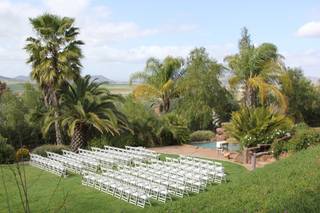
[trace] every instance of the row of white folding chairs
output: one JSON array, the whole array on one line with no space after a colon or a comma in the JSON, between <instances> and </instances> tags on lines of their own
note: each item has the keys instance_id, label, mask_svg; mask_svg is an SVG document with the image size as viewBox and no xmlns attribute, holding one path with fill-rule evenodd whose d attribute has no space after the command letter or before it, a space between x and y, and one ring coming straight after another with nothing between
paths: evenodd
<instances>
[{"instance_id":1,"label":"row of white folding chairs","mask_svg":"<svg viewBox=\"0 0 320 213\"><path fill-rule=\"evenodd\" d=\"M169 158L167 156L166 161L179 166L179 164L183 164L187 168L189 167L190 171L191 170L197 169L202 171L211 174L212 178L214 178L215 174L218 173L224 173L224 168L221 163L197 158L187 157L180 157L179 159Z\"/></svg>"},{"instance_id":2,"label":"row of white folding chairs","mask_svg":"<svg viewBox=\"0 0 320 213\"><path fill-rule=\"evenodd\" d=\"M206 188L208 183L209 183L214 180L212 179L211 179L207 173L204 173L200 170L187 170L184 168L180 168L175 165L171 165L168 163L164 163L166 164L152 164L147 167L152 168L160 171L165 174L168 174L174 176L179 176L184 179L185 183L189 186L190 186L192 190L190 191L198 193L202 190L202 192Z\"/></svg>"},{"instance_id":3,"label":"row of white folding chairs","mask_svg":"<svg viewBox=\"0 0 320 213\"><path fill-rule=\"evenodd\" d=\"M119 165L120 164L130 164L132 162L133 158L133 156L129 154L124 153L116 151L109 150L97 148L98 147L91 147L91 150L96 154L108 158L108 157L117 161Z\"/></svg>"},{"instance_id":4,"label":"row of white folding chairs","mask_svg":"<svg viewBox=\"0 0 320 213\"><path fill-rule=\"evenodd\" d=\"M151 206L150 197L150 195L148 194L142 189L128 184L123 181L116 180L106 176L87 171L83 171L82 182L83 185L89 186L111 195L117 198L138 206L144 208L147 203Z\"/></svg>"},{"instance_id":5,"label":"row of white folding chairs","mask_svg":"<svg viewBox=\"0 0 320 213\"><path fill-rule=\"evenodd\" d=\"M211 174L214 174L213 178L215 183L227 182L226 181L226 175L224 171L224 166L223 168L222 163L214 161L215 162L208 160L203 159L187 156L180 156L180 158L179 159L181 164L186 164L191 165L195 167L199 167L204 170L210 171Z\"/></svg>"},{"instance_id":6,"label":"row of white folding chairs","mask_svg":"<svg viewBox=\"0 0 320 213\"><path fill-rule=\"evenodd\" d=\"M180 173L188 173L193 176L198 177L207 183L213 181L215 173L216 173L215 170L212 170L207 168L203 168L192 165L185 164L181 164L180 162L169 161L155 162L153 160L154 166L161 165L165 165L169 167L171 167L172 171Z\"/></svg>"},{"instance_id":7,"label":"row of white folding chairs","mask_svg":"<svg viewBox=\"0 0 320 213\"><path fill-rule=\"evenodd\" d=\"M118 180L124 181L124 182L142 189L146 191L151 197L152 198L161 202L165 203L167 199L168 199L172 200L168 190L167 187L157 183L135 176L131 175L129 172L123 171L117 171L110 169L106 169L102 169L103 173L102 174L108 177Z\"/></svg>"},{"instance_id":8,"label":"row of white folding chairs","mask_svg":"<svg viewBox=\"0 0 320 213\"><path fill-rule=\"evenodd\" d=\"M78 149L80 157L81 156L82 156L93 159L100 163L100 166L103 167L107 167L111 168L119 163L119 159L116 159L111 156L101 155L103 154L99 153L93 151L82 149Z\"/></svg>"},{"instance_id":9,"label":"row of white folding chairs","mask_svg":"<svg viewBox=\"0 0 320 213\"><path fill-rule=\"evenodd\" d=\"M171 171L175 173L176 174L183 174L183 170L188 171L186 172L191 174L188 174L196 177L196 176L200 175L201 179L202 179L208 183L211 182L217 183L226 182L226 175L224 172L224 168L223 168L221 163L215 162L214 163L215 166L211 167L201 167L191 164L184 164L180 162L179 162L175 159L164 162L157 160L152 160L151 162L156 165L153 166L159 168L160 166L165 164L172 167Z\"/></svg>"},{"instance_id":10,"label":"row of white folding chairs","mask_svg":"<svg viewBox=\"0 0 320 213\"><path fill-rule=\"evenodd\" d=\"M203 159L187 156L181 156L180 155L179 162L183 164L187 164L203 168L215 170L221 170L223 167L221 163L213 161Z\"/></svg>"},{"instance_id":11,"label":"row of white folding chairs","mask_svg":"<svg viewBox=\"0 0 320 213\"><path fill-rule=\"evenodd\" d=\"M112 165L112 166L117 164L119 160L117 157L114 157L110 155L107 155L103 153L98 152L95 150L78 149L79 153L79 155L94 159L98 161L106 161L103 163ZM120 161L122 160L124 159L120 159Z\"/></svg>"},{"instance_id":12,"label":"row of white folding chairs","mask_svg":"<svg viewBox=\"0 0 320 213\"><path fill-rule=\"evenodd\" d=\"M70 151L64 150L62 150L63 154L63 156L70 158L79 162L81 162L81 163L85 169L92 171L96 171L100 168L100 164L94 159L90 157L80 155L76 153Z\"/></svg>"},{"instance_id":13,"label":"row of white folding chairs","mask_svg":"<svg viewBox=\"0 0 320 213\"><path fill-rule=\"evenodd\" d=\"M182 168L183 169L187 170L194 173L197 173L208 176L209 180L215 183L222 183L223 181L226 182L226 175L222 166L217 166L206 168L208 167L199 167L195 165L185 164L178 163L172 162L164 162L173 166Z\"/></svg>"},{"instance_id":14,"label":"row of white folding chairs","mask_svg":"<svg viewBox=\"0 0 320 213\"><path fill-rule=\"evenodd\" d=\"M66 169L61 163L51 159L34 154L30 154L30 159L31 165L35 166L39 168L50 172L59 176L61 176L66 177L67 173L66 174Z\"/></svg>"},{"instance_id":15,"label":"row of white folding chairs","mask_svg":"<svg viewBox=\"0 0 320 213\"><path fill-rule=\"evenodd\" d=\"M158 159L160 155L161 154L159 154L152 150L149 150L143 147L138 147L126 146L124 147L128 150L134 151L140 155L143 155L149 158L150 159Z\"/></svg>"},{"instance_id":16,"label":"row of white folding chairs","mask_svg":"<svg viewBox=\"0 0 320 213\"><path fill-rule=\"evenodd\" d=\"M207 186L207 184L209 180L209 178L203 175L200 175L192 171L188 171L177 168L168 164L145 164L147 165L143 165L151 171L153 171L159 175L166 176L182 182L186 186L187 190L192 192L199 193L200 191L204 191Z\"/></svg>"},{"instance_id":17,"label":"row of white folding chairs","mask_svg":"<svg viewBox=\"0 0 320 213\"><path fill-rule=\"evenodd\" d=\"M101 149L96 147L91 147L91 150L97 154L102 155L108 157L108 156L121 162L122 163L127 164L132 162L133 156L129 154L112 150Z\"/></svg>"},{"instance_id":18,"label":"row of white folding chairs","mask_svg":"<svg viewBox=\"0 0 320 213\"><path fill-rule=\"evenodd\" d=\"M130 158L134 161L140 162L148 160L148 157L140 154L140 153L133 150L129 150L115 147L105 145L104 148L105 152L110 153L112 153L120 155L130 156Z\"/></svg>"},{"instance_id":19,"label":"row of white folding chairs","mask_svg":"<svg viewBox=\"0 0 320 213\"><path fill-rule=\"evenodd\" d=\"M68 170L75 173L80 174L82 174L81 173L83 169L83 165L81 164L82 163L71 158L66 157L62 155L56 154L58 153L46 152L48 157L49 158L53 160L57 161L63 164L67 169Z\"/></svg>"},{"instance_id":20,"label":"row of white folding chairs","mask_svg":"<svg viewBox=\"0 0 320 213\"><path fill-rule=\"evenodd\" d=\"M156 160L152 160L151 162L153 167L170 167L171 171L175 173L182 173L182 175L186 175L183 173L186 173L192 175L196 177L200 177L206 182L210 182L210 176L208 173L208 171L201 168L183 164L180 164L180 162L172 161L166 161Z\"/></svg>"},{"instance_id":21,"label":"row of white folding chairs","mask_svg":"<svg viewBox=\"0 0 320 213\"><path fill-rule=\"evenodd\" d=\"M125 172L130 172L131 175L135 176L152 181L153 182L166 186L170 194L174 195L178 197L183 197L184 195L188 195L188 190L187 186L186 186L183 178L179 178L171 175L165 174L156 170L150 168L142 167L131 167L130 169L122 170Z\"/></svg>"}]
</instances>

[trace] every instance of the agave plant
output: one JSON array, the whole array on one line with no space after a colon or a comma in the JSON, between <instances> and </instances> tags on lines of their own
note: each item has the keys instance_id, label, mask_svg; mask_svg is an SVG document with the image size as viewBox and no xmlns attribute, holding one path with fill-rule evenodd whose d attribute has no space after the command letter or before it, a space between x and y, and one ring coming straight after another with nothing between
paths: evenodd
<instances>
[{"instance_id":1,"label":"agave plant","mask_svg":"<svg viewBox=\"0 0 320 213\"><path fill-rule=\"evenodd\" d=\"M90 76L86 76L83 78L79 78L72 84L68 84L68 89L64 91L61 97L62 109L60 119L62 126L67 127L69 135L71 136L71 150L75 151L79 148L85 146L87 143L90 127L97 130L101 133L108 133L112 135L120 134L120 129L127 128L127 123L125 115L120 112L117 108L117 104L121 103L121 96L117 95L111 94L109 90L104 87L102 83L97 83L91 80ZM44 131L46 132L50 126L55 120L49 117L47 120Z\"/></svg>"},{"instance_id":2,"label":"agave plant","mask_svg":"<svg viewBox=\"0 0 320 213\"><path fill-rule=\"evenodd\" d=\"M243 107L238 111L232 113L231 123L225 127L231 136L239 141L243 147L250 147L255 145L260 144L272 143L274 138L274 133L277 130L285 130L290 129L292 125L292 121L287 117L274 111L270 108L263 107L251 108L247 107Z\"/></svg>"}]
</instances>

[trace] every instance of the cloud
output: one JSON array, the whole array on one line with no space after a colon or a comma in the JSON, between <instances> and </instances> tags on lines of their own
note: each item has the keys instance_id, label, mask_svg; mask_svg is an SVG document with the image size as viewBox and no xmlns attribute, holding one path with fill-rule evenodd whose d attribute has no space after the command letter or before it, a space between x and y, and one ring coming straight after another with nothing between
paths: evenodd
<instances>
[{"instance_id":1,"label":"cloud","mask_svg":"<svg viewBox=\"0 0 320 213\"><path fill-rule=\"evenodd\" d=\"M95 50L97 52L102 54L93 55L95 54L88 54L96 58L94 59L105 63L115 62L124 63L144 63L147 59L151 57L155 57L160 59L164 59L168 55L176 57L181 57L186 58L192 49L196 47L193 45L169 45L165 46L155 45L150 45L148 46L139 46L134 48L126 49L121 49L115 48L108 46L101 47ZM223 45L206 45L207 52L209 53L210 57L214 58L221 62L226 55L230 54L236 50L236 46L228 43Z\"/></svg>"},{"instance_id":2,"label":"cloud","mask_svg":"<svg viewBox=\"0 0 320 213\"><path fill-rule=\"evenodd\" d=\"M138 61L150 56L154 53L161 56L166 52L170 52L166 47L162 48L150 47L139 47L130 49L118 49L114 47L118 45L123 46L123 41L143 38L153 36L158 36L161 34L172 34L188 32L195 30L196 26L182 23L175 26L161 26L143 27L136 23L130 20L114 20L114 15L109 7L103 4L90 0L79 0L75 1L69 0L28 0L22 1L4 0L0 0L0 62L2 66L0 68L0 74L11 76L21 74L28 74L30 71L30 67L24 63L27 56L23 49L26 37L35 35L28 20L29 17L35 17L45 12L49 12L63 16L67 16L74 17L76 21L76 26L80 28L80 34L79 38L84 41L86 45L82 48L86 57L84 63L90 66L98 66L94 63L101 62L104 58L107 61L122 61L129 62ZM179 52L173 48L172 51ZM124 57L123 61L120 57Z\"/></svg>"},{"instance_id":3,"label":"cloud","mask_svg":"<svg viewBox=\"0 0 320 213\"><path fill-rule=\"evenodd\" d=\"M90 0L78 0L75 2L76 1L66 0L44 0L44 3L49 11L59 15L68 16L77 16L86 10L90 3Z\"/></svg>"},{"instance_id":4,"label":"cloud","mask_svg":"<svg viewBox=\"0 0 320 213\"><path fill-rule=\"evenodd\" d=\"M297 52L284 52L283 55L284 55L286 60L285 59L286 65L287 65L291 67L302 67L306 75L311 76L319 76L320 70L320 60L319 62L320 54L320 49L308 49L308 50Z\"/></svg>"},{"instance_id":5,"label":"cloud","mask_svg":"<svg viewBox=\"0 0 320 213\"><path fill-rule=\"evenodd\" d=\"M297 35L301 37L320 37L320 21L311 21L313 22L309 22L300 27L297 32Z\"/></svg>"}]
</instances>

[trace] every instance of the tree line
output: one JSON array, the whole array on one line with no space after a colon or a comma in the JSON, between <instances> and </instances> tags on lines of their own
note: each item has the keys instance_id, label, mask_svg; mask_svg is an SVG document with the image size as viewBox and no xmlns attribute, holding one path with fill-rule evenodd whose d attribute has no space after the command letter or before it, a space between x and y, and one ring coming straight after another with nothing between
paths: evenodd
<instances>
[{"instance_id":1,"label":"tree line","mask_svg":"<svg viewBox=\"0 0 320 213\"><path fill-rule=\"evenodd\" d=\"M224 65L210 57L206 49L202 47L193 49L186 58L168 56L162 60L151 58L147 60L144 70L131 75L129 83L138 82L131 95L125 96L112 94L103 83L97 83L89 76L81 76L83 54L81 48L85 43L78 39L79 30L74 24L75 19L48 14L29 19L36 36L27 38L25 48L29 56L27 62L31 67L31 78L37 82L37 87L26 84L22 95L17 95L10 91L4 83L0 83L0 135L17 148L24 145L30 148L46 143L69 144L72 150L91 144L107 143L115 145L136 145L151 146L183 143L188 142L190 132L197 130L212 130L221 123L231 121L234 125L238 118L240 124L251 116L261 116L269 121L285 118L295 123L304 122L312 126L320 126L320 89L304 76L301 69L286 67L284 57L280 55L276 46L270 43L263 43L257 46L253 45L247 29L243 29L236 54L226 56ZM235 134L236 139L248 142L248 132ZM225 74L231 74L228 84L224 84L221 80ZM235 133L242 127L233 125Z\"/></svg>"}]
</instances>

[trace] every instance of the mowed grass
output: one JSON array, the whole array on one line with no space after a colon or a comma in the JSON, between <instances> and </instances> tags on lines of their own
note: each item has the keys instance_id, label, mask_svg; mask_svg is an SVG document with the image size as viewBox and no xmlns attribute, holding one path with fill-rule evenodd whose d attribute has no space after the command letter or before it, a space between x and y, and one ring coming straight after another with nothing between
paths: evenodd
<instances>
[{"instance_id":1,"label":"mowed grass","mask_svg":"<svg viewBox=\"0 0 320 213\"><path fill-rule=\"evenodd\" d=\"M152 207L148 207L142 209L126 202L115 198L107 194L91 188L81 185L81 177L77 175L71 175L66 178L60 178L52 174L26 164L25 169L28 182L28 186L30 199L30 205L32 212L106 212L139 212L143 211L162 212L164 206L168 206L169 210L172 204L188 198L179 199L175 197L174 201L164 204L157 202L152 202ZM17 188L11 171L8 166L2 165L2 172L0 169L0 212L7 212L8 210L3 182L4 179L8 189L9 198L9 202L13 212L22 212L22 210ZM230 174L228 178L231 183L240 173L247 173L247 171L241 166L226 162L224 164L226 171ZM210 186L208 190L214 190L217 185L213 186ZM191 195L190 197L194 198L199 195Z\"/></svg>"},{"instance_id":2,"label":"mowed grass","mask_svg":"<svg viewBox=\"0 0 320 213\"><path fill-rule=\"evenodd\" d=\"M207 191L181 199L174 199L174 201L164 204L153 202L153 206L143 209L139 208L101 192L81 185L79 176L75 175L62 179L58 177L30 166L25 167L29 184L30 200L32 212L47 212L55 210L59 212L287 212L320 212L320 146L300 152L285 159L252 172L248 172L242 167L238 165L224 162L225 169L228 174L228 183L209 186ZM8 168L2 167L4 170L5 181L8 185L10 203L14 212L20 212L18 194L12 176ZM6 212L7 210L1 176L0 177L0 212ZM50 198L55 189L57 189L55 194ZM62 209L56 208L62 205Z\"/></svg>"}]
</instances>

